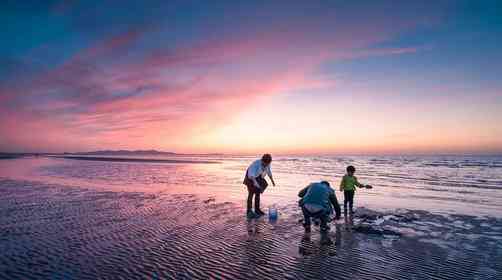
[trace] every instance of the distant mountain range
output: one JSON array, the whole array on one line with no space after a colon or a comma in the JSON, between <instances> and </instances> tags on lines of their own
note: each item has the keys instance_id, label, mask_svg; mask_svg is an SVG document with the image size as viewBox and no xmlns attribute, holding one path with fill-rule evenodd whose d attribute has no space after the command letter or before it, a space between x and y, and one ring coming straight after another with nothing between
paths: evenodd
<instances>
[{"instance_id":1,"label":"distant mountain range","mask_svg":"<svg viewBox=\"0 0 502 280\"><path fill-rule=\"evenodd\" d=\"M166 152L154 150L102 150L100 151L81 152L73 153L66 153L64 154L79 155L93 155L116 156L153 156L151 155L158 156L162 156L185 155L223 155L221 154L214 153L210 154L180 154L172 152Z\"/></svg>"},{"instance_id":2,"label":"distant mountain range","mask_svg":"<svg viewBox=\"0 0 502 280\"><path fill-rule=\"evenodd\" d=\"M85 155L125 155L123 156L132 155L176 155L176 153L170 152L165 152L154 150L102 150L98 151L82 152L70 153L66 153L64 154Z\"/></svg>"}]
</instances>

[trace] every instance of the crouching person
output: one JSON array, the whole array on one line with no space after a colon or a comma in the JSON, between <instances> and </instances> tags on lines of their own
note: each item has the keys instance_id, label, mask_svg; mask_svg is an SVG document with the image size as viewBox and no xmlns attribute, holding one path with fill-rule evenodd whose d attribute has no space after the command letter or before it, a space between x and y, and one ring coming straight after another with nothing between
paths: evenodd
<instances>
[{"instance_id":1,"label":"crouching person","mask_svg":"<svg viewBox=\"0 0 502 280\"><path fill-rule=\"evenodd\" d=\"M336 214L335 219L339 219L341 214L341 210L334 191L330 186L330 184L326 181L321 181L323 182L312 183L300 191L298 195L300 197L299 206L301 207L304 217L304 227L306 232L311 232L311 218L320 219L320 227L321 231L325 231L329 230L328 224L329 217L333 212L333 207Z\"/></svg>"}]
</instances>

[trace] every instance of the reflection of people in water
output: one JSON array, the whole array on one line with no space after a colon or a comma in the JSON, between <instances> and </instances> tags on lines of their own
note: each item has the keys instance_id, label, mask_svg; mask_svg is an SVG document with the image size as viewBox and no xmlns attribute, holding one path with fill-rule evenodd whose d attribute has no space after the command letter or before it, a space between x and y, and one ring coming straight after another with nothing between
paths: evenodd
<instances>
[{"instance_id":1,"label":"reflection of people in water","mask_svg":"<svg viewBox=\"0 0 502 280\"><path fill-rule=\"evenodd\" d=\"M336 231L335 232L335 245L337 246L341 246L342 244L341 234L342 230L341 228L342 228L341 224L337 223L338 224L335 224Z\"/></svg>"},{"instance_id":2,"label":"reflection of people in water","mask_svg":"<svg viewBox=\"0 0 502 280\"><path fill-rule=\"evenodd\" d=\"M321 222L320 227L321 231L325 231L329 230L328 224L329 217L333 212L333 206L336 213L335 219L339 219L341 215L341 210L334 191L330 186L330 185L326 180L318 183L312 183L300 191L298 195L301 199L298 204L302 209L304 217L304 227L306 232L311 232L311 218L318 218Z\"/></svg>"},{"instance_id":3,"label":"reflection of people in water","mask_svg":"<svg viewBox=\"0 0 502 280\"><path fill-rule=\"evenodd\" d=\"M311 238L310 233L305 233L302 238L299 245L299 254L304 256L309 255L312 253L313 243L311 240Z\"/></svg>"},{"instance_id":4,"label":"reflection of people in water","mask_svg":"<svg viewBox=\"0 0 502 280\"><path fill-rule=\"evenodd\" d=\"M335 240L333 243L333 237L329 231L322 231L320 235L320 239L318 243L312 241L311 234L312 233L306 232L303 235L299 245L298 251L300 255L305 256L316 254L327 254L334 257L337 253L337 247L341 245L341 233L340 226L341 225L337 224L334 238Z\"/></svg>"},{"instance_id":5,"label":"reflection of people in water","mask_svg":"<svg viewBox=\"0 0 502 280\"><path fill-rule=\"evenodd\" d=\"M259 223L258 224L257 220L252 219L248 219L247 222L247 227L248 235L250 238L254 238L260 235L261 233L259 226L258 227Z\"/></svg>"},{"instance_id":6,"label":"reflection of people in water","mask_svg":"<svg viewBox=\"0 0 502 280\"><path fill-rule=\"evenodd\" d=\"M348 231L352 231L353 225L353 216L348 216L346 214L344 218L345 222L345 229Z\"/></svg>"},{"instance_id":7,"label":"reflection of people in water","mask_svg":"<svg viewBox=\"0 0 502 280\"><path fill-rule=\"evenodd\" d=\"M272 251L274 247L274 239L264 237L264 220L249 219L247 223L247 227L248 235L243 250L243 263L245 264L238 273L247 279L253 279L256 277L253 273L272 261Z\"/></svg>"},{"instance_id":8,"label":"reflection of people in water","mask_svg":"<svg viewBox=\"0 0 502 280\"><path fill-rule=\"evenodd\" d=\"M333 244L333 243L329 235L329 232L327 231L321 231L321 245L329 245Z\"/></svg>"}]
</instances>

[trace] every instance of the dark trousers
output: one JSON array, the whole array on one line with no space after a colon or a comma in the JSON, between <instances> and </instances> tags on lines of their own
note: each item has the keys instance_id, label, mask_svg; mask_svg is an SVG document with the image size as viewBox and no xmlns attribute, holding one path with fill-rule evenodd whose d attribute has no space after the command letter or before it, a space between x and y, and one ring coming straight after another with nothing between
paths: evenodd
<instances>
[{"instance_id":1,"label":"dark trousers","mask_svg":"<svg viewBox=\"0 0 502 280\"><path fill-rule=\"evenodd\" d=\"M247 205L247 211L251 211L252 207L253 195L254 197L255 206L254 209L256 210L260 209L260 196L268 185L267 181L263 178L259 176L256 180L260 186L261 190L257 190L252 181L253 180L247 180L245 181L247 188L248 192Z\"/></svg>"},{"instance_id":2,"label":"dark trousers","mask_svg":"<svg viewBox=\"0 0 502 280\"><path fill-rule=\"evenodd\" d=\"M255 205L255 209L260 209L260 196L261 194L259 192L255 193L248 190L247 206L247 210L248 212L251 211L252 207L253 195L254 197Z\"/></svg>"},{"instance_id":3,"label":"dark trousers","mask_svg":"<svg viewBox=\"0 0 502 280\"><path fill-rule=\"evenodd\" d=\"M304 217L304 225L306 226L310 226L311 224L311 218L319 218L321 222L321 227L326 227L329 217L327 212L323 210L313 213L312 213L305 208L305 206L301 206Z\"/></svg>"},{"instance_id":4,"label":"dark trousers","mask_svg":"<svg viewBox=\"0 0 502 280\"><path fill-rule=\"evenodd\" d=\"M346 213L347 209L347 204L349 204L349 208L351 212L353 209L353 204L355 191L353 190L349 191L344 191L344 210Z\"/></svg>"}]
</instances>

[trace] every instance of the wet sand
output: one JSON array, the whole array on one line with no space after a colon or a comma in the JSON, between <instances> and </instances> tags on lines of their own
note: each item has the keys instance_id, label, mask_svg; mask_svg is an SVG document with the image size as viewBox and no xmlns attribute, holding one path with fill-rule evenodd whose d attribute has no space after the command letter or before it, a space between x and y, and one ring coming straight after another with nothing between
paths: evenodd
<instances>
[{"instance_id":1,"label":"wet sand","mask_svg":"<svg viewBox=\"0 0 502 280\"><path fill-rule=\"evenodd\" d=\"M356 218L335 222L327 235L321 235L316 227L310 235L304 234L299 210L294 202L279 206L280 217L275 223L265 217L255 220L246 220L242 203L201 194L159 192L155 193L108 191L69 185L62 185L18 180L0 179L0 279L262 279L499 279L502 275L502 219L459 215L438 215L423 211L401 210L389 213L379 212L374 209L358 209ZM360 229L362 225L375 230L370 232Z\"/></svg>"}]
</instances>

